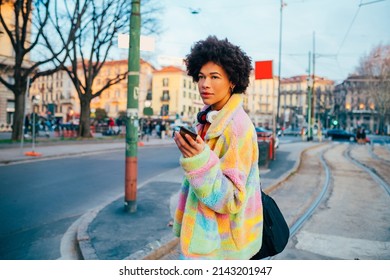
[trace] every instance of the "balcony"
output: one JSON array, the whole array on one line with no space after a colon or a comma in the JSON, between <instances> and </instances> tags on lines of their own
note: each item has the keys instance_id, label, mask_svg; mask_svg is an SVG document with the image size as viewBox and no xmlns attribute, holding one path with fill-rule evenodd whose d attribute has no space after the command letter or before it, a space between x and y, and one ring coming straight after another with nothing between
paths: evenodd
<instances>
[{"instance_id":1,"label":"balcony","mask_svg":"<svg viewBox=\"0 0 390 280\"><path fill-rule=\"evenodd\" d=\"M169 102L170 100L170 96L168 95L164 95L160 97L160 100L163 102Z\"/></svg>"}]
</instances>

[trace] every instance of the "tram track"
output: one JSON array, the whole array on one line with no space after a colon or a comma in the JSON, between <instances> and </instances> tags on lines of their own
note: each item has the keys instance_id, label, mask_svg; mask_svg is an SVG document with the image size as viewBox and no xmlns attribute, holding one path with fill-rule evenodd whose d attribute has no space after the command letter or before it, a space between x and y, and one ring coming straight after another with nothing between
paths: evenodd
<instances>
[{"instance_id":1,"label":"tram track","mask_svg":"<svg viewBox=\"0 0 390 280\"><path fill-rule=\"evenodd\" d=\"M280 181L264 190L274 198L285 217L290 229L290 239L285 250L281 253L269 259L280 259L284 260L307 259L390 259L390 198L388 190L390 179L389 165L390 155L377 148L375 152L381 156L374 156L370 146L359 145L348 143L326 142L306 149L301 155L296 168L292 170L290 174ZM171 256L165 259L173 259L177 254L176 250ZM375 173L380 179L374 179Z\"/></svg>"},{"instance_id":2,"label":"tram track","mask_svg":"<svg viewBox=\"0 0 390 280\"><path fill-rule=\"evenodd\" d=\"M285 216L290 228L290 241L285 251L273 258L276 259L341 259L360 258L373 259L390 258L390 237L388 225L390 224L390 201L388 195L384 195L383 190L389 195L390 169L384 159L370 156L369 147L351 144L331 143L303 152L302 162L295 174L279 185L271 194L277 202ZM334 243L342 246L344 242L362 246L361 250L351 248L344 251L334 248ZM373 246L371 250L364 245L364 240ZM368 233L377 227L377 233ZM321 177L314 180L309 177ZM305 191L307 195L302 195Z\"/></svg>"},{"instance_id":3,"label":"tram track","mask_svg":"<svg viewBox=\"0 0 390 280\"><path fill-rule=\"evenodd\" d=\"M390 161L377 156L373 153L371 149L365 146L355 147L350 146L346 151L345 155L348 159L361 168L371 176L385 191L390 196Z\"/></svg>"}]
</instances>

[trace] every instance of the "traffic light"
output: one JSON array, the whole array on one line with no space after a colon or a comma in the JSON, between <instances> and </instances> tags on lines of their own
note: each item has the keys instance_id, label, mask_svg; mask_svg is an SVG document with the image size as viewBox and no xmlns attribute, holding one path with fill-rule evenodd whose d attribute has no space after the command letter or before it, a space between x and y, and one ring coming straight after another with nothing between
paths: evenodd
<instances>
[{"instance_id":1,"label":"traffic light","mask_svg":"<svg viewBox=\"0 0 390 280\"><path fill-rule=\"evenodd\" d=\"M332 124L335 126L337 126L338 122L337 120L332 120Z\"/></svg>"}]
</instances>

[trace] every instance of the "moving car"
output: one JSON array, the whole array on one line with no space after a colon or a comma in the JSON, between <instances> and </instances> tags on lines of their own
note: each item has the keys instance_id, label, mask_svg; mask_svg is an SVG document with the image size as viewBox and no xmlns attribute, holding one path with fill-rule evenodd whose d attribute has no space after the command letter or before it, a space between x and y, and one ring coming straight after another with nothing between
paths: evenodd
<instances>
[{"instance_id":1,"label":"moving car","mask_svg":"<svg viewBox=\"0 0 390 280\"><path fill-rule=\"evenodd\" d=\"M356 136L355 134L347 132L347 131L340 129L331 129L326 132L325 137L330 139L331 140L347 140L351 142L355 142L357 141Z\"/></svg>"}]
</instances>

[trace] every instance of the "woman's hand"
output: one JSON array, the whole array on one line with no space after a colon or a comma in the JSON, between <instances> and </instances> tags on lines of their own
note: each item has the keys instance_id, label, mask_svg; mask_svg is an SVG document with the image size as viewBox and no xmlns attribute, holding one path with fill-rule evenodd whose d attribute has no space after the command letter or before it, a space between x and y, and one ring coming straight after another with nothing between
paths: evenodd
<instances>
[{"instance_id":1,"label":"woman's hand","mask_svg":"<svg viewBox=\"0 0 390 280\"><path fill-rule=\"evenodd\" d=\"M174 136L174 140L179 149L184 157L186 158L195 156L202 152L204 150L205 144L201 137L199 135L197 136L196 141L191 138L191 136L186 134L185 136L189 143L188 144L184 138L183 138L179 132L175 132Z\"/></svg>"}]
</instances>

